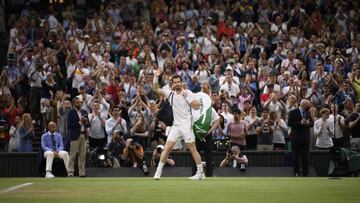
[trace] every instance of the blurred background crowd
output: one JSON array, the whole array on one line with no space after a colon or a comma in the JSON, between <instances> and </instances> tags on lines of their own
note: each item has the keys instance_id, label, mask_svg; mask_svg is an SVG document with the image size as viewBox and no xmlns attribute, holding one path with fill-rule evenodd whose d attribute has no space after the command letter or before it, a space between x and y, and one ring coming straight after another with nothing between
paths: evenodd
<instances>
[{"instance_id":1,"label":"blurred background crowd","mask_svg":"<svg viewBox=\"0 0 360 203\"><path fill-rule=\"evenodd\" d=\"M21 9L12 12L11 3L2 1L0 9L0 35L7 39L6 54L0 77L0 147L2 151L33 151L34 140L48 130L47 126L50 121L57 123L57 130L63 137L65 148L68 142L68 121L67 114L73 107L73 98L78 98L82 109L88 113L90 125L86 132L90 148L109 146L118 156L126 154L124 149L135 145L139 152L155 149L166 140L165 125L155 117L160 104L164 99L157 96L152 89L154 74L160 74L159 82L163 88L171 88L171 77L175 74L182 76L183 87L195 92L203 91L211 96L213 106L220 116L220 124L211 135L214 141L227 141L243 150L289 150L289 128L287 124L288 112L299 107L300 99L308 99L311 103L310 113L312 121L317 122L311 130L310 149L327 149L352 143L360 144L360 123L358 123L360 111L360 68L358 64L360 57L360 9L358 1L320 0L315 1L279 0L153 0L149 1L129 0L117 0L93 2L84 7L73 1L50 1L43 5L27 2L21 5ZM184 150L180 142L178 149ZM320 130L329 127L329 131Z\"/></svg>"}]
</instances>

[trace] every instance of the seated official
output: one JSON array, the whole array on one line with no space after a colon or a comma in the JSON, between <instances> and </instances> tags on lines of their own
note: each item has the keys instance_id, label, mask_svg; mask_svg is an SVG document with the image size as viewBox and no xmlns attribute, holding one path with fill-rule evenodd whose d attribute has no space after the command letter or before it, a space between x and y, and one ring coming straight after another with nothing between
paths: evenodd
<instances>
[{"instance_id":1,"label":"seated official","mask_svg":"<svg viewBox=\"0 0 360 203\"><path fill-rule=\"evenodd\" d=\"M68 171L69 154L65 151L63 149L63 143L61 134L57 132L55 132L56 128L56 123L51 121L48 125L48 127L49 131L43 134L41 138L41 142L42 148L44 152L44 157L46 160L46 173L45 178L52 178L56 177L51 173L52 171L52 167L54 157L58 158L63 159L66 168Z\"/></svg>"},{"instance_id":2,"label":"seated official","mask_svg":"<svg viewBox=\"0 0 360 203\"><path fill-rule=\"evenodd\" d=\"M231 150L227 151L226 157L225 159L221 161L220 167L226 167L241 168L239 169L243 172L247 170L246 169L248 162L246 155L241 154L241 152L239 146L235 145L231 147Z\"/></svg>"}]
</instances>

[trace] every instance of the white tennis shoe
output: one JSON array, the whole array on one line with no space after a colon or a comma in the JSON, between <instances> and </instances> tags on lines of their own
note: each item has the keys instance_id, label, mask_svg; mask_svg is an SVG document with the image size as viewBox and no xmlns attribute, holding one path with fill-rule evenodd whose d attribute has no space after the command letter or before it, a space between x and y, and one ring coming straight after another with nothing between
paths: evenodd
<instances>
[{"instance_id":1,"label":"white tennis shoe","mask_svg":"<svg viewBox=\"0 0 360 203\"><path fill-rule=\"evenodd\" d=\"M206 178L204 172L198 172L193 176L189 177L190 180L204 180Z\"/></svg>"},{"instance_id":2,"label":"white tennis shoe","mask_svg":"<svg viewBox=\"0 0 360 203\"><path fill-rule=\"evenodd\" d=\"M155 174L153 178L156 180L160 180L162 172L161 170L156 170Z\"/></svg>"}]
</instances>

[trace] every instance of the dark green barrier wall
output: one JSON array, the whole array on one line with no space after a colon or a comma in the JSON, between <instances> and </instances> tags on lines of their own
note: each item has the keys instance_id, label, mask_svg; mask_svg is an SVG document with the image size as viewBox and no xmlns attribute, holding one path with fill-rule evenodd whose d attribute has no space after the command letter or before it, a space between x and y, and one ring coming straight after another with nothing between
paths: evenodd
<instances>
[{"instance_id":1,"label":"dark green barrier wall","mask_svg":"<svg viewBox=\"0 0 360 203\"><path fill-rule=\"evenodd\" d=\"M0 177L39 177L37 157L37 153L0 153ZM260 152L256 151L246 151L245 155L246 154L249 160L249 166L258 167L282 167L289 166L291 160L289 152L279 151ZM328 152L324 151L311 151L310 154L310 166L314 167L318 176L327 176L329 160L330 156ZM191 166L192 158L189 152L174 152L170 155L176 160L176 166L183 167L187 167ZM225 152L213 152L213 161L216 167L218 167L221 161L225 157ZM150 158L151 154L150 152L145 155Z\"/></svg>"}]
</instances>

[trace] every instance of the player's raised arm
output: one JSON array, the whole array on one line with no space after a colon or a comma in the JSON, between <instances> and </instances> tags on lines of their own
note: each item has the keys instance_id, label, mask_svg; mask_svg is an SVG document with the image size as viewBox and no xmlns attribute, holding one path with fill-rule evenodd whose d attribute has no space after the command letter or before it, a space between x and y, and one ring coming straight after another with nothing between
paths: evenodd
<instances>
[{"instance_id":1,"label":"player's raised arm","mask_svg":"<svg viewBox=\"0 0 360 203\"><path fill-rule=\"evenodd\" d=\"M158 80L161 73L160 70L154 70L153 88L153 91L157 94L163 96L165 96L165 93L164 92L160 87L158 83Z\"/></svg>"}]
</instances>

